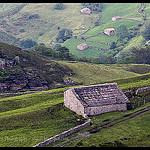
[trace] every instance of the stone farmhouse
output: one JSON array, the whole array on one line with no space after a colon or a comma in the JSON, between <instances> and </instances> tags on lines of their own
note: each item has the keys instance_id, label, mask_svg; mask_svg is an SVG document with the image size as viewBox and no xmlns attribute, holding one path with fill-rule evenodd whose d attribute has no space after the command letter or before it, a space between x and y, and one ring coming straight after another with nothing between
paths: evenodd
<instances>
[{"instance_id":1,"label":"stone farmhouse","mask_svg":"<svg viewBox=\"0 0 150 150\"><path fill-rule=\"evenodd\" d=\"M64 106L75 112L79 115L81 115L84 117L96 115L108 112L117 111L126 111L127 109L127 104L129 101L128 99L122 91L118 88L117 83L108 83L104 84L101 84L89 86L85 86L77 88L71 88L65 91L64 94Z\"/></svg>"},{"instance_id":2,"label":"stone farmhouse","mask_svg":"<svg viewBox=\"0 0 150 150\"><path fill-rule=\"evenodd\" d=\"M115 29L113 28L108 28L104 30L104 34L109 35L107 36L111 36L115 34Z\"/></svg>"},{"instance_id":3,"label":"stone farmhouse","mask_svg":"<svg viewBox=\"0 0 150 150\"><path fill-rule=\"evenodd\" d=\"M115 21L121 19L123 18L119 16L113 16L112 19L112 21Z\"/></svg>"},{"instance_id":4,"label":"stone farmhouse","mask_svg":"<svg viewBox=\"0 0 150 150\"><path fill-rule=\"evenodd\" d=\"M77 45L77 49L81 50L81 51L86 49L90 47L86 44L84 43Z\"/></svg>"},{"instance_id":5,"label":"stone farmhouse","mask_svg":"<svg viewBox=\"0 0 150 150\"><path fill-rule=\"evenodd\" d=\"M86 8L81 9L80 12L80 13L90 15L92 13L91 9L90 9L86 7Z\"/></svg>"}]
</instances>

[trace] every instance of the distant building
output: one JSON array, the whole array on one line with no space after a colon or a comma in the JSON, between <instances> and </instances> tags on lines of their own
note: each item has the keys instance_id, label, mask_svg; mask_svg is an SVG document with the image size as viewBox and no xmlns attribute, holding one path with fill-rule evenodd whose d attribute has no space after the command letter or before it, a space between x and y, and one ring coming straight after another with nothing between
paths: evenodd
<instances>
[{"instance_id":1,"label":"distant building","mask_svg":"<svg viewBox=\"0 0 150 150\"><path fill-rule=\"evenodd\" d=\"M90 15L92 13L91 9L90 9L86 7L86 8L81 9L80 11L83 15L84 14Z\"/></svg>"},{"instance_id":2,"label":"distant building","mask_svg":"<svg viewBox=\"0 0 150 150\"><path fill-rule=\"evenodd\" d=\"M126 111L127 109L128 99L122 91L118 88L117 83L105 83L107 84L102 84L89 86L85 86L77 88L71 88L65 91L64 94L64 105L71 110L75 112L79 115L82 115L83 117L101 114L103 113L115 111Z\"/></svg>"},{"instance_id":3,"label":"distant building","mask_svg":"<svg viewBox=\"0 0 150 150\"><path fill-rule=\"evenodd\" d=\"M112 21L115 21L121 19L123 18L119 16L113 16L112 19Z\"/></svg>"},{"instance_id":4,"label":"distant building","mask_svg":"<svg viewBox=\"0 0 150 150\"><path fill-rule=\"evenodd\" d=\"M111 36L115 34L115 29L113 28L108 28L104 30L104 33L107 35Z\"/></svg>"},{"instance_id":5,"label":"distant building","mask_svg":"<svg viewBox=\"0 0 150 150\"><path fill-rule=\"evenodd\" d=\"M86 44L84 43L83 43L79 45L78 44L77 49L82 50L84 50L90 47Z\"/></svg>"}]
</instances>

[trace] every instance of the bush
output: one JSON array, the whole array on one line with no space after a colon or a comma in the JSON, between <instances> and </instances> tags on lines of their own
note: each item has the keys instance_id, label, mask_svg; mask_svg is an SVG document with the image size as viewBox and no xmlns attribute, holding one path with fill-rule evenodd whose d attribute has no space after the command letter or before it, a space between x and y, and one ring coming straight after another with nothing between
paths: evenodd
<instances>
[{"instance_id":1,"label":"bush","mask_svg":"<svg viewBox=\"0 0 150 150\"><path fill-rule=\"evenodd\" d=\"M73 33L71 29L67 29L63 28L65 29L61 29L58 34L56 38L56 41L60 43L62 43L68 39L72 38L73 34L71 33Z\"/></svg>"},{"instance_id":2,"label":"bush","mask_svg":"<svg viewBox=\"0 0 150 150\"><path fill-rule=\"evenodd\" d=\"M65 47L61 47L57 49L58 54L59 58L65 59L69 59L70 57L69 53L69 49Z\"/></svg>"},{"instance_id":3,"label":"bush","mask_svg":"<svg viewBox=\"0 0 150 150\"><path fill-rule=\"evenodd\" d=\"M150 48L148 47L138 48L133 47L133 48L129 50L131 51L122 51L116 55L116 59L117 63L126 63L124 64L130 63L145 64L150 64L150 58L149 60L150 56Z\"/></svg>"},{"instance_id":4,"label":"bush","mask_svg":"<svg viewBox=\"0 0 150 150\"><path fill-rule=\"evenodd\" d=\"M110 49L112 49L116 48L116 42L111 42L110 47Z\"/></svg>"},{"instance_id":5,"label":"bush","mask_svg":"<svg viewBox=\"0 0 150 150\"><path fill-rule=\"evenodd\" d=\"M65 7L63 3L57 3L54 7L54 9L59 10L63 10Z\"/></svg>"},{"instance_id":6,"label":"bush","mask_svg":"<svg viewBox=\"0 0 150 150\"><path fill-rule=\"evenodd\" d=\"M142 31L141 32L141 33L145 40L150 40L150 22L146 22Z\"/></svg>"},{"instance_id":7,"label":"bush","mask_svg":"<svg viewBox=\"0 0 150 150\"><path fill-rule=\"evenodd\" d=\"M108 52L108 53L101 54L99 57L99 62L103 64L114 64L115 62L115 60L113 54L112 54Z\"/></svg>"},{"instance_id":8,"label":"bush","mask_svg":"<svg viewBox=\"0 0 150 150\"><path fill-rule=\"evenodd\" d=\"M124 25L120 25L117 29L117 35L121 41L125 38L128 37L129 34L128 31L127 27Z\"/></svg>"},{"instance_id":9,"label":"bush","mask_svg":"<svg viewBox=\"0 0 150 150\"><path fill-rule=\"evenodd\" d=\"M55 52L53 52L55 51L50 48L48 48L44 45L41 44L37 46L33 49L38 52L42 55L46 56L53 57Z\"/></svg>"},{"instance_id":10,"label":"bush","mask_svg":"<svg viewBox=\"0 0 150 150\"><path fill-rule=\"evenodd\" d=\"M23 48L31 48L37 45L37 42L36 42L31 39L28 39L20 41L20 46Z\"/></svg>"},{"instance_id":11,"label":"bush","mask_svg":"<svg viewBox=\"0 0 150 150\"><path fill-rule=\"evenodd\" d=\"M25 29L20 29L19 33L20 32L22 33L25 32Z\"/></svg>"},{"instance_id":12,"label":"bush","mask_svg":"<svg viewBox=\"0 0 150 150\"><path fill-rule=\"evenodd\" d=\"M102 12L103 7L102 3L82 3L82 6L90 8L92 11Z\"/></svg>"}]
</instances>

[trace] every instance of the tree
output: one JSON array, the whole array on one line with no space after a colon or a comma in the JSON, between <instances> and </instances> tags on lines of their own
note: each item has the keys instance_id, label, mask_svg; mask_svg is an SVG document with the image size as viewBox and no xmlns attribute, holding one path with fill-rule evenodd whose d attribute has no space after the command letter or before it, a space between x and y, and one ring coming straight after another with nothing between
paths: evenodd
<instances>
[{"instance_id":1,"label":"tree","mask_svg":"<svg viewBox=\"0 0 150 150\"><path fill-rule=\"evenodd\" d=\"M135 56L135 63L142 64L150 64L150 46L146 47L145 47L138 49L140 48L134 48L132 51L132 52Z\"/></svg>"},{"instance_id":2,"label":"tree","mask_svg":"<svg viewBox=\"0 0 150 150\"><path fill-rule=\"evenodd\" d=\"M103 3L82 3L82 6L90 8L92 11L102 12L103 5L101 4Z\"/></svg>"},{"instance_id":3,"label":"tree","mask_svg":"<svg viewBox=\"0 0 150 150\"><path fill-rule=\"evenodd\" d=\"M124 25L120 25L117 29L117 35L121 41L125 38L127 37L127 39L129 35L127 27Z\"/></svg>"},{"instance_id":4,"label":"tree","mask_svg":"<svg viewBox=\"0 0 150 150\"><path fill-rule=\"evenodd\" d=\"M130 63L145 64L150 64L150 58L149 60L150 56L150 47L146 47L138 48L134 47L128 51L120 51L116 56L117 63Z\"/></svg>"},{"instance_id":5,"label":"tree","mask_svg":"<svg viewBox=\"0 0 150 150\"><path fill-rule=\"evenodd\" d=\"M60 42L60 40L63 42L67 40L68 39L69 39L73 36L72 32L73 33L71 29L67 29L63 28L65 29L61 29L58 34L56 38L56 41L59 42Z\"/></svg>"},{"instance_id":6,"label":"tree","mask_svg":"<svg viewBox=\"0 0 150 150\"><path fill-rule=\"evenodd\" d=\"M150 22L146 22L142 31L141 32L141 33L145 40L150 40Z\"/></svg>"},{"instance_id":7,"label":"tree","mask_svg":"<svg viewBox=\"0 0 150 150\"><path fill-rule=\"evenodd\" d=\"M56 3L54 7L54 9L59 10L63 10L65 7L63 3Z\"/></svg>"},{"instance_id":8,"label":"tree","mask_svg":"<svg viewBox=\"0 0 150 150\"><path fill-rule=\"evenodd\" d=\"M31 48L37 45L37 42L36 42L31 39L26 39L21 41L20 40L20 44L22 48Z\"/></svg>"},{"instance_id":9,"label":"tree","mask_svg":"<svg viewBox=\"0 0 150 150\"><path fill-rule=\"evenodd\" d=\"M57 44L53 44L52 47L52 49L57 50L60 48L61 48L61 44L55 43Z\"/></svg>"},{"instance_id":10,"label":"tree","mask_svg":"<svg viewBox=\"0 0 150 150\"><path fill-rule=\"evenodd\" d=\"M35 48L34 46L34 50L41 54L42 55L52 57L56 54L53 53L55 53L53 49L49 48L42 44L39 45L38 44Z\"/></svg>"},{"instance_id":11,"label":"tree","mask_svg":"<svg viewBox=\"0 0 150 150\"><path fill-rule=\"evenodd\" d=\"M59 53L59 58L65 59L69 59L70 58L69 49L65 47L61 47L57 49L58 55Z\"/></svg>"},{"instance_id":12,"label":"tree","mask_svg":"<svg viewBox=\"0 0 150 150\"><path fill-rule=\"evenodd\" d=\"M116 48L116 42L111 42L110 47L110 49L112 49Z\"/></svg>"}]
</instances>

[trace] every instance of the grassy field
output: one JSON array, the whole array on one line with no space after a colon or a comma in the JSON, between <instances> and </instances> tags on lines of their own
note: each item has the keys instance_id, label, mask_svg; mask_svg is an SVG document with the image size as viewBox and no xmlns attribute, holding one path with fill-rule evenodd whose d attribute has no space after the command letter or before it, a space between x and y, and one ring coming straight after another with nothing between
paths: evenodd
<instances>
[{"instance_id":1,"label":"grassy field","mask_svg":"<svg viewBox=\"0 0 150 150\"><path fill-rule=\"evenodd\" d=\"M139 4L134 3L106 3L108 4L104 4L104 7L101 19L102 23L102 24L89 30L89 31L82 35L86 37L93 35L97 35L95 37L92 37L88 39L85 41L78 39L70 39L65 42L64 45L70 49L71 53L78 57L88 57L86 58L94 57L98 57L101 53L100 48L109 48L110 43L112 42L116 42L118 38L115 34L115 36L109 36L101 34L98 35L95 34L103 32L105 28L107 28L112 27L116 29L118 26L122 25L122 24L127 26L128 29L138 25L142 20L141 15L140 16L137 12L137 8L139 7ZM77 45L81 43L86 43L92 47L82 52L78 50L77 49ZM125 18L114 22L110 19L114 16L118 16L118 15ZM149 14L150 10L150 6L147 2L146 13ZM131 20L127 18L137 18L141 21ZM131 44L128 46L129 47Z\"/></svg>"},{"instance_id":2,"label":"grassy field","mask_svg":"<svg viewBox=\"0 0 150 150\"><path fill-rule=\"evenodd\" d=\"M17 147L21 146L33 146L38 143L41 142L50 137L74 126L77 125L77 119L79 116L72 112L62 106L63 102L63 94L64 90L69 87L64 87L66 88L61 88L38 92L36 93L28 94L17 96L10 97L0 98L0 146L2 147L9 146L13 146ZM84 63L76 63L60 62L63 64L70 66L76 74L73 78L85 84L89 84L109 82L117 82L119 86L123 89L133 88L137 87L150 85L150 74L146 71L148 71L149 65L115 65L95 65ZM106 119L114 118L118 117L124 113L115 112L113 113L104 114L104 117L100 116L95 117L92 119L95 125L102 121ZM133 72L137 72L136 67L141 68L145 68L141 72L135 73ZM134 131L133 135L137 132ZM148 74L142 74L146 72Z\"/></svg>"},{"instance_id":3,"label":"grassy field","mask_svg":"<svg viewBox=\"0 0 150 150\"><path fill-rule=\"evenodd\" d=\"M67 66L72 69L75 74L76 75L71 76L70 78L77 82L84 84L84 85L93 84L115 80L126 78L128 78L138 76L143 73L149 73L150 65L141 65L135 64L128 65L120 64L108 65L99 64L81 63L77 62L75 63L71 63L64 61L57 61L60 63Z\"/></svg>"},{"instance_id":4,"label":"grassy field","mask_svg":"<svg viewBox=\"0 0 150 150\"><path fill-rule=\"evenodd\" d=\"M72 127L76 125L77 125L77 120L78 116L74 113L70 111L62 106L63 100L63 96L62 91L64 91L64 89L62 88L60 89L45 91L33 94L28 94L24 95L5 98L1 99L1 100L0 107L2 108L4 105L10 107L9 103L8 102L12 101L15 105L17 100L19 105L19 101L20 103L24 104L24 107L16 108L17 107L12 105L10 109L5 111L6 112L5 114L2 110L0 113L0 130L1 128L0 135L0 145L1 147L10 146L16 146L14 147L23 146L32 146L52 136ZM92 121L95 125L107 119L114 119L123 115L125 114L122 112L114 112L112 113L107 113L101 116L96 116L92 118ZM46 103L44 102L48 100L50 100L49 105L42 107L41 103ZM31 103L28 107L24 102L25 100ZM35 108L37 109L32 109L31 105L33 106L37 105L39 106ZM12 113L12 109L16 109L16 113ZM24 112L24 108L26 108L30 111ZM51 101L55 101L57 103L51 103ZM149 104L149 103L145 105L146 106L150 105ZM40 101L36 100L40 98ZM8 116L8 112L10 112L9 114ZM46 96L49 95L48 97Z\"/></svg>"},{"instance_id":5,"label":"grassy field","mask_svg":"<svg viewBox=\"0 0 150 150\"><path fill-rule=\"evenodd\" d=\"M65 28L71 28L76 35L81 30L76 30L74 29L79 29L82 25L86 28L87 28L92 25L91 20L93 20L94 21L97 15L98 14L93 14L90 16L85 16L81 14L80 15L81 4L79 3L64 3L66 9L62 10L55 10L54 7L56 3L28 3L17 13L14 15L10 17L10 21L13 22L17 22L18 18L22 17L25 14L30 15L35 14L39 14L40 18L39 20L36 20L28 21L27 25L25 20L24 19L25 23L24 22L22 26L18 26L19 29L24 28L25 32L24 33L20 33L16 36L19 38L30 38L32 37L36 41L45 43L47 45L55 38L58 32L58 27ZM0 9L0 15L3 10L3 8L4 8L6 12L11 10L13 8L17 7L17 4L12 4L8 5L4 4L0 4L1 8ZM39 33L43 33L40 36Z\"/></svg>"},{"instance_id":6,"label":"grassy field","mask_svg":"<svg viewBox=\"0 0 150 150\"><path fill-rule=\"evenodd\" d=\"M150 122L148 118L150 117L150 115L149 113L145 113L145 114L129 120L118 124L106 129L102 129L101 131L94 134L89 137L73 142L69 145L67 146L72 147L147 147L150 145L149 136L150 136L149 131L149 124ZM113 118L121 115L120 113L116 114L111 113L110 115L108 112L107 117L102 115L101 118L101 120L108 118Z\"/></svg>"},{"instance_id":7,"label":"grassy field","mask_svg":"<svg viewBox=\"0 0 150 150\"><path fill-rule=\"evenodd\" d=\"M51 90L53 91L45 92L41 92L33 94L30 94L12 97L0 99L0 108L3 108L0 112L0 147L11 146L19 147L20 146L32 146L54 135L72 127L76 125L77 117L75 114L70 111L69 111L63 107L61 103L63 102L63 95L60 91L60 93L56 92L54 92L58 90Z\"/></svg>"},{"instance_id":8,"label":"grassy field","mask_svg":"<svg viewBox=\"0 0 150 150\"><path fill-rule=\"evenodd\" d=\"M92 13L92 15L86 15L80 14L81 3L65 3L65 10L55 10L54 7L55 3L28 3L18 12L9 18L11 20L8 20L11 26L18 29L23 29L26 31L22 33L19 32L16 36L18 38L32 38L40 43L42 42L49 46L50 42L55 38L58 32L58 27L63 28L69 28L73 30L74 36L84 32L81 30L81 26L85 27L85 29L92 28L82 36L86 37L96 35L97 36L87 39L86 43L92 47L83 52L78 51L76 47L79 44L85 42L79 38L77 39L71 39L66 41L63 45L69 48L72 54L78 57L98 57L101 53L100 48L108 48L110 43L117 40L117 36L109 36L101 34L97 35L96 34L103 32L104 28L112 27L116 28L120 25L123 24L127 26L127 28L131 28L139 24L141 22L135 20L127 19L128 17L135 18L141 20L142 16L137 13L137 9L140 5L136 3L104 3L104 8L102 13ZM26 15L31 15L36 13L41 17L37 20L26 20L22 19L23 22L21 26L13 26L13 23L16 23L21 16ZM7 12L22 4L14 4L16 3L7 5L5 4L0 4L0 16L3 11ZM98 16L102 17L101 18L101 24L93 28L93 24ZM111 20L112 16L117 16L119 15L125 18L114 22ZM147 17L150 12L150 7L149 3L147 3L146 9Z\"/></svg>"}]
</instances>

